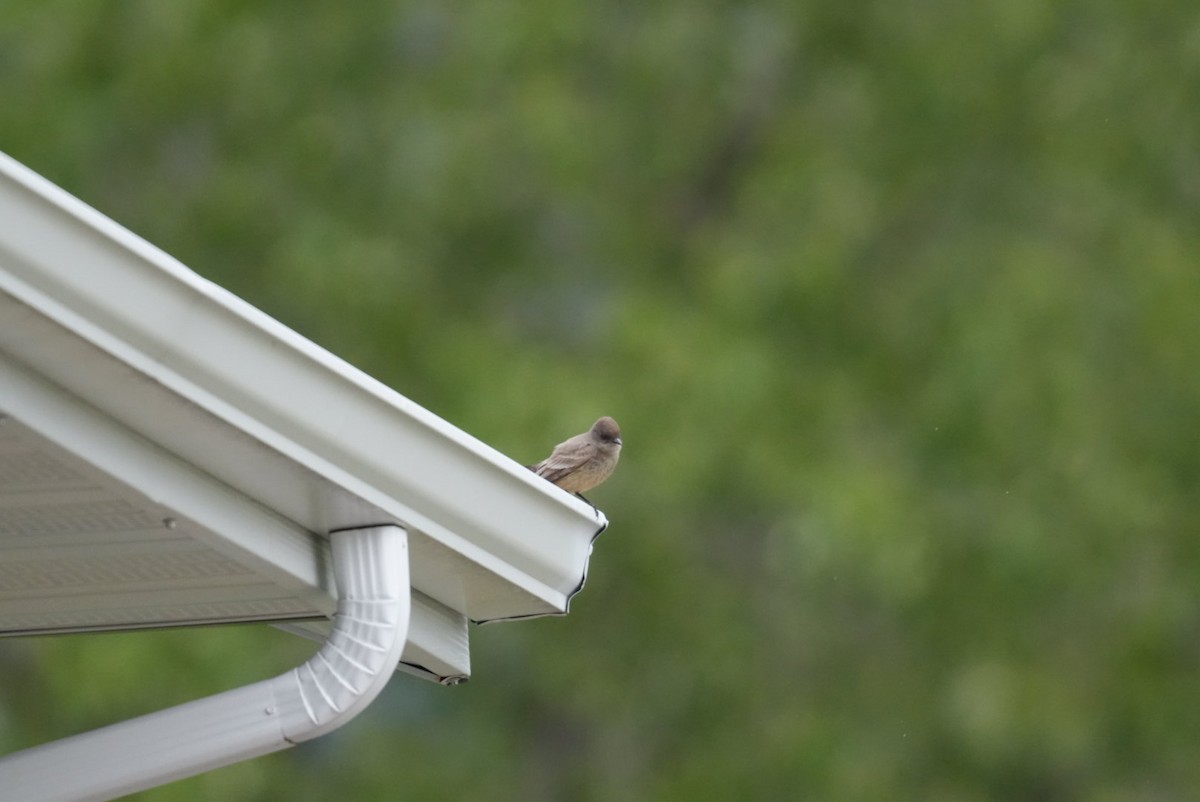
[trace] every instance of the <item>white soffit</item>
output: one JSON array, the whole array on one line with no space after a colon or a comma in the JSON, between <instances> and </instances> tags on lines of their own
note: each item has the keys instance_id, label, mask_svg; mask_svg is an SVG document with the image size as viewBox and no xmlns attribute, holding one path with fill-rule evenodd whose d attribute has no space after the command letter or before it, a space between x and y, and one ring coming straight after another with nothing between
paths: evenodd
<instances>
[{"instance_id":1,"label":"white soffit","mask_svg":"<svg viewBox=\"0 0 1200 802\"><path fill-rule=\"evenodd\" d=\"M408 529L414 594L414 633L450 632L466 646L452 623L460 617L481 621L563 613L584 579L592 540L607 523L601 514L248 305L9 158L0 153L0 414L8 417L0 429L0 634L243 620L326 618L331 612L327 533L394 522Z\"/></svg>"}]
</instances>

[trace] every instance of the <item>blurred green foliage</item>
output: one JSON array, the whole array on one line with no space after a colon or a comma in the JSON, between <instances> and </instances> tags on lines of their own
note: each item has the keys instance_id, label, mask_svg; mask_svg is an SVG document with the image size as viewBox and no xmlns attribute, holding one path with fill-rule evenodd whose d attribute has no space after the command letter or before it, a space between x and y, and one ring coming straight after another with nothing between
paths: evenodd
<instances>
[{"instance_id":1,"label":"blurred green foliage","mask_svg":"<svg viewBox=\"0 0 1200 802\"><path fill-rule=\"evenodd\" d=\"M592 496L614 522L593 555L589 584L568 618L473 629L473 682L450 690L399 677L364 718L324 740L139 795L140 800L512 799L541 800L1197 799L1200 643L1197 413L1200 399L1200 10L1184 0L672 3L103 1L9 0L0 9L0 147L189 265L481 439L526 463L604 413L621 421L627 446L617 475ZM310 646L276 631L253 627L0 642L0 751L15 749L268 676L302 660Z\"/></svg>"}]
</instances>

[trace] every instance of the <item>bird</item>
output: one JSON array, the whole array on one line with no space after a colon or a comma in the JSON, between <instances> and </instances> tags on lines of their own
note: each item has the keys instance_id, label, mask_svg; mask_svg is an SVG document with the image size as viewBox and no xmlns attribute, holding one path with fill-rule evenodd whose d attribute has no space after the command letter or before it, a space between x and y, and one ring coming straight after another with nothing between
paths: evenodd
<instances>
[{"instance_id":1,"label":"bird","mask_svg":"<svg viewBox=\"0 0 1200 802\"><path fill-rule=\"evenodd\" d=\"M617 463L623 442L618 424L612 417L604 416L596 421L588 431L570 438L554 447L550 456L528 468L554 484L588 501L581 494L598 486L611 475Z\"/></svg>"}]
</instances>

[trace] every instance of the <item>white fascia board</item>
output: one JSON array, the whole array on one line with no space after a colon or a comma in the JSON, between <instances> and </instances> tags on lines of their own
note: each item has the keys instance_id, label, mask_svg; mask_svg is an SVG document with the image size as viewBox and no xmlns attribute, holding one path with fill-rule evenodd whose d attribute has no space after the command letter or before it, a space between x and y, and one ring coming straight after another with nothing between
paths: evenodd
<instances>
[{"instance_id":1,"label":"white fascia board","mask_svg":"<svg viewBox=\"0 0 1200 802\"><path fill-rule=\"evenodd\" d=\"M409 530L415 588L475 621L564 613L570 597L582 585L592 541L607 521L591 507L366 375L257 310L4 155L0 154L0 287L12 310L24 308L22 321L8 325L15 314L0 313L0 348L137 432L310 531L319 533L395 521Z\"/></svg>"}]
</instances>

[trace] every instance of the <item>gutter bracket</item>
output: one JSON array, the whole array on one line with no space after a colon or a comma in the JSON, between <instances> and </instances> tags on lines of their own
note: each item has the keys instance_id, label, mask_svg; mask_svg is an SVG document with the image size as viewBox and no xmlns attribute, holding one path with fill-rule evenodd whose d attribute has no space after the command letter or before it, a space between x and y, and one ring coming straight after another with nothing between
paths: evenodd
<instances>
[{"instance_id":1,"label":"gutter bracket","mask_svg":"<svg viewBox=\"0 0 1200 802\"><path fill-rule=\"evenodd\" d=\"M0 786L5 797L28 802L101 802L286 748L334 730L359 714L380 692L394 673L408 635L411 601L407 532L396 525L333 532L330 536L339 601L332 633L316 654L304 664L277 677L0 757Z\"/></svg>"}]
</instances>

